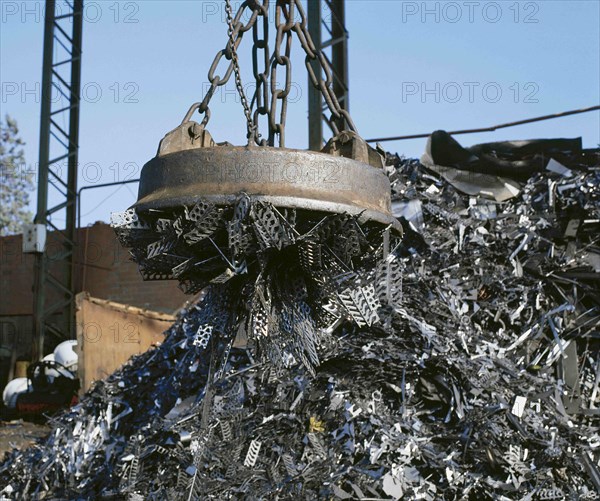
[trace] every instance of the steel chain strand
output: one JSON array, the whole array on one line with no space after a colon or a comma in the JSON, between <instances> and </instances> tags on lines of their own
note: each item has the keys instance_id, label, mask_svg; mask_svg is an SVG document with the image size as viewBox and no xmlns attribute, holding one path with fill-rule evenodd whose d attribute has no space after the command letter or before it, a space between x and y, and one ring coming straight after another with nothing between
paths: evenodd
<instances>
[{"instance_id":1,"label":"steel chain strand","mask_svg":"<svg viewBox=\"0 0 600 501\"><path fill-rule=\"evenodd\" d=\"M247 24L244 25L241 21L242 16L247 8L251 5L255 5L253 0L245 0L239 8L232 22L234 29L230 36L225 49L218 51L209 69L207 76L210 86L197 108L199 113L206 114L202 121L202 125L206 126L210 118L210 113L209 104L218 87L225 85L229 80L234 70L234 63L232 59L232 52L235 52L242 40L243 34L253 26L259 13L253 8L253 12ZM223 57L230 61L223 76L216 74L217 69L221 60ZM230 39L233 38L233 43Z\"/></svg>"},{"instance_id":2,"label":"steel chain strand","mask_svg":"<svg viewBox=\"0 0 600 501\"><path fill-rule=\"evenodd\" d=\"M305 63L312 85L320 91L332 115L328 122L335 135L340 132L333 122L333 118L337 119L343 118L347 125L348 129L358 134L357 129L348 111L341 107L333 90L333 82L330 64L321 50L317 50L308 29L306 16L300 0L288 0L295 4L300 17L300 21L294 24L294 29L306 54ZM325 80L318 78L311 64L312 60L316 62L319 70L322 70L326 77Z\"/></svg>"},{"instance_id":3,"label":"steel chain strand","mask_svg":"<svg viewBox=\"0 0 600 501\"><path fill-rule=\"evenodd\" d=\"M269 117L269 90L268 86L270 66L269 37L269 20L268 16L269 0L265 0L260 7L259 16L262 16L263 23L262 38L259 34L259 22L253 24L253 47L252 51L253 73L256 84L254 95L250 105L251 110L255 104L255 110L253 116L253 121L256 133L255 138L257 144L264 146L267 144L267 139L260 139L259 128L259 116ZM263 67L263 71L259 73L259 51L262 51Z\"/></svg>"},{"instance_id":4,"label":"steel chain strand","mask_svg":"<svg viewBox=\"0 0 600 501\"><path fill-rule=\"evenodd\" d=\"M264 0L262 4L255 0L244 0L233 19L230 0L225 0L229 27L228 31L229 39L226 48L218 52L209 70L208 77L210 86L202 101L197 107L198 111L205 114L202 124L206 125L210 117L209 103L218 87L225 85L229 80L232 73L236 74L236 85L243 105L247 123L249 143L252 139L258 144L275 146L275 135L279 135L279 146L285 147L285 128L287 112L287 98L291 89L291 77L292 73L291 60L292 32L295 32L306 55L305 62L311 83L321 94L331 114L328 123L335 135L339 132L334 119L343 118L349 130L358 131L348 111L341 107L333 90L333 82L330 64L322 51L317 50L308 30L306 16L300 0L277 0L276 15L276 44L272 62L268 63L268 12L269 0ZM237 49L242 40L243 34L253 28L253 70L257 88L250 106L244 93L239 70ZM258 126L259 115L267 115L269 119L269 140L259 141ZM285 66L286 72L284 89L277 89L277 66ZM231 62L223 77L215 74L220 61L224 57ZM264 52L265 68L264 72L258 73L258 52L261 48ZM263 17L263 38L259 39L256 21L259 15ZM241 23L241 17L247 9L252 10L252 14L247 24ZM325 75L325 79L318 77L311 64L312 60L316 62L317 69ZM267 83L270 75L271 106L267 106L268 98ZM286 40L285 56L281 54L281 45L285 34ZM276 120L278 99L281 103L279 121ZM294 22L296 9L300 17L300 22ZM252 117L251 108L256 102L256 109ZM280 22L283 15L285 23Z\"/></svg>"},{"instance_id":5,"label":"steel chain strand","mask_svg":"<svg viewBox=\"0 0 600 501\"><path fill-rule=\"evenodd\" d=\"M317 78L313 68L308 62L307 67L311 81L316 88L320 90L322 96L331 112L331 116L327 121L334 134L334 135L340 133L334 119L338 119L342 116L339 111L340 107L332 87L332 77L331 70L323 53L319 51L315 60L320 63L320 67L325 75L325 80L322 78Z\"/></svg>"},{"instance_id":6,"label":"steel chain strand","mask_svg":"<svg viewBox=\"0 0 600 501\"><path fill-rule=\"evenodd\" d=\"M254 144L256 141L256 129L252 117L251 111L244 91L240 73L239 62L236 47L236 40L233 34L238 33L238 40L241 40L242 36L240 30L243 25L239 20L234 26L230 0L225 0L225 8L228 24L229 46L228 55L231 59L234 71L236 87L244 110L244 114L246 118L248 144ZM254 25L256 20L257 12L254 8L253 11L252 24Z\"/></svg>"},{"instance_id":7,"label":"steel chain strand","mask_svg":"<svg viewBox=\"0 0 600 501\"><path fill-rule=\"evenodd\" d=\"M278 95L276 91L277 65L281 61L280 50L285 24L282 24L281 17L284 6L280 0L276 0L275 23L275 28L276 32L275 39L275 46L272 59L270 81L271 100L269 108L269 135L268 144L271 146L275 146L275 135L279 133L279 129L277 125L275 116L277 108L277 101Z\"/></svg>"},{"instance_id":8,"label":"steel chain strand","mask_svg":"<svg viewBox=\"0 0 600 501\"><path fill-rule=\"evenodd\" d=\"M275 135L279 135L279 147L285 147L285 128L287 112L287 98L291 89L291 84L292 70L290 57L293 39L292 34L294 25L295 5L294 1L284 0L277 0L275 25L277 30L275 47L271 69L271 104L269 112L269 145L275 146ZM277 66L285 66L285 85L282 90L277 87ZM278 122L277 120L277 100L281 101L281 109ZM281 55L281 46L285 34L285 55ZM282 16L286 22L282 23Z\"/></svg>"}]
</instances>

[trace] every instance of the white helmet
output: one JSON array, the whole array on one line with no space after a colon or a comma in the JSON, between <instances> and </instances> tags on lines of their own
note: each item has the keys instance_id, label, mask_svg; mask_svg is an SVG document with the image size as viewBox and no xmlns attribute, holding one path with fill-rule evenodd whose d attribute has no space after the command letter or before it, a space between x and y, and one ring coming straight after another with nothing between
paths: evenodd
<instances>
[{"instance_id":1,"label":"white helmet","mask_svg":"<svg viewBox=\"0 0 600 501\"><path fill-rule=\"evenodd\" d=\"M63 376L73 380L76 376L68 369L64 368L60 366L56 366L56 368L50 367L46 367L44 371L45 376L48 378L49 382L53 382L56 377ZM54 352L45 356L42 360L49 362L55 362L55 357ZM77 371L77 365L75 365L75 368L70 370Z\"/></svg>"},{"instance_id":2,"label":"white helmet","mask_svg":"<svg viewBox=\"0 0 600 501\"><path fill-rule=\"evenodd\" d=\"M70 371L75 372L77 371L78 357L77 353L74 351L74 347L78 344L76 340L69 340L61 343L57 345L54 351L54 358L56 362L62 365Z\"/></svg>"},{"instance_id":3,"label":"white helmet","mask_svg":"<svg viewBox=\"0 0 600 501\"><path fill-rule=\"evenodd\" d=\"M32 390L28 378L24 377L20 377L12 380L8 383L4 389L2 397L3 397L3 401L6 407L12 409L16 408L17 399L20 394L26 393Z\"/></svg>"},{"instance_id":4,"label":"white helmet","mask_svg":"<svg viewBox=\"0 0 600 501\"><path fill-rule=\"evenodd\" d=\"M47 368L45 371L46 376L48 377L52 380L60 375L58 371L55 369L51 368ZM47 355L42 359L43 361L54 362L55 358L53 353Z\"/></svg>"}]
</instances>

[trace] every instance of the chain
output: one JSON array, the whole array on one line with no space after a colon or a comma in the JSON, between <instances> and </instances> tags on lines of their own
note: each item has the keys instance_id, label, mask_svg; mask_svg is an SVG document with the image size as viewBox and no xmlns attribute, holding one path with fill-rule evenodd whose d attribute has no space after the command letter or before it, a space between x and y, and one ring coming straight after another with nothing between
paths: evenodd
<instances>
[{"instance_id":1,"label":"chain","mask_svg":"<svg viewBox=\"0 0 600 501\"><path fill-rule=\"evenodd\" d=\"M260 23L256 22L253 26L253 47L252 51L253 73L256 84L256 88L251 106L256 105L253 117L254 126L257 133L255 139L259 145L264 146L268 144L266 139L260 139L259 128L259 120L261 116L269 117L269 87L268 87L270 67L270 56L268 40L269 38L269 20L268 16L269 0L265 0L258 15L262 17L263 22L262 37L259 32ZM262 71L259 71L259 63L262 59Z\"/></svg>"},{"instance_id":2,"label":"chain","mask_svg":"<svg viewBox=\"0 0 600 501\"><path fill-rule=\"evenodd\" d=\"M218 52L209 68L208 77L210 86L202 101L192 107L205 115L201 123L205 127L210 118L209 103L216 90L227 83L233 73L246 118L248 142L266 146L275 146L275 138L279 136L279 147L285 147L285 127L287 114L288 96L291 90L292 77L291 54L293 36L295 32L306 55L305 63L311 84L320 91L331 114L327 121L335 136L339 133L338 120L345 124L345 128L357 133L357 129L348 112L342 108L334 92L331 66L322 51L316 49L307 27L307 20L301 0L277 0L275 16L276 38L272 57L270 57L268 41L268 18L269 0L245 0L233 18L230 0L225 0L229 38L226 48ZM256 83L256 88L250 105L244 92L240 72L237 50L245 32L253 29L253 73ZM259 120L261 116L268 117L268 139L260 139L259 128ZM218 67L223 56L229 63L222 77L216 73ZM278 87L277 74L280 68L285 71L283 88ZM246 11L252 12L246 25L240 20ZM258 17L262 17L263 23L262 38L259 32ZM263 60L262 71L259 71L259 60Z\"/></svg>"},{"instance_id":3,"label":"chain","mask_svg":"<svg viewBox=\"0 0 600 501\"><path fill-rule=\"evenodd\" d=\"M254 143L256 140L257 128L253 121L250 108L244 91L240 73L238 57L236 49L236 41L233 34L240 29L241 22L239 22L234 26L233 22L232 9L230 0L225 0L225 9L227 17L229 42L228 49L228 60L230 57L234 69L236 86L245 114L247 125L247 134L248 144Z\"/></svg>"},{"instance_id":4,"label":"chain","mask_svg":"<svg viewBox=\"0 0 600 501\"><path fill-rule=\"evenodd\" d=\"M309 77L313 86L319 90L323 96L331 115L328 122L335 136L340 132L336 124L336 120L343 119L348 130L358 133L355 125L348 111L342 108L333 89L333 80L331 67L325 55L321 50L317 50L308 29L306 16L302 4L301 0L288 0L292 3L295 3L300 18L299 22L294 23L293 30L297 35L303 49L306 54L305 63ZM319 74L318 78L313 63L313 61ZM320 75L325 73L325 81Z\"/></svg>"},{"instance_id":5,"label":"chain","mask_svg":"<svg viewBox=\"0 0 600 501\"><path fill-rule=\"evenodd\" d=\"M210 119L210 111L209 104L214 94L218 88L226 84L234 71L234 55L242 40L244 33L251 29L255 23L259 14L260 8L254 0L245 0L241 5L231 23L232 28L229 34L229 39L226 48L217 52L208 72L208 79L210 86L201 102L196 106L199 112L205 114L201 124L205 127ZM217 70L223 57L229 61L223 76L217 74ZM241 19L247 9L252 11L250 18L246 24L241 23Z\"/></svg>"},{"instance_id":6,"label":"chain","mask_svg":"<svg viewBox=\"0 0 600 501\"><path fill-rule=\"evenodd\" d=\"M271 65L271 104L269 112L269 144L273 146L275 141L275 135L279 134L279 147L285 147L285 126L287 111L287 98L291 89L291 80L292 72L290 59L292 44L292 35L295 1L287 2L283 0L277 0L275 21L276 29L276 41L272 64ZM283 88L278 88L277 83L277 71L278 67L285 67L285 84ZM281 109L279 117L279 121L277 121L277 104L279 100L281 103ZM281 54L281 49L284 38L285 36L285 53ZM285 22L281 22L283 17Z\"/></svg>"}]
</instances>

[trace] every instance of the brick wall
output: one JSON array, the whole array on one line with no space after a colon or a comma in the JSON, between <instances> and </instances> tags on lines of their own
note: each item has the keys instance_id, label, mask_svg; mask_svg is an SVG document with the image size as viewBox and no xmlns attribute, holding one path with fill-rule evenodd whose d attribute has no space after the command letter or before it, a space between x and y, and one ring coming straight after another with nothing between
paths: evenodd
<instances>
[{"instance_id":1,"label":"brick wall","mask_svg":"<svg viewBox=\"0 0 600 501\"><path fill-rule=\"evenodd\" d=\"M92 296L152 310L171 313L190 298L178 289L176 281L144 282L139 273L136 264L131 261L128 252L120 246L111 228L102 222L92 226L78 230L78 245L75 270L75 282L77 286L77 292L88 291ZM0 238L0 316L31 315L33 306L34 256L21 252L22 239L21 234ZM49 248L49 255L51 256L59 249Z\"/></svg>"}]
</instances>

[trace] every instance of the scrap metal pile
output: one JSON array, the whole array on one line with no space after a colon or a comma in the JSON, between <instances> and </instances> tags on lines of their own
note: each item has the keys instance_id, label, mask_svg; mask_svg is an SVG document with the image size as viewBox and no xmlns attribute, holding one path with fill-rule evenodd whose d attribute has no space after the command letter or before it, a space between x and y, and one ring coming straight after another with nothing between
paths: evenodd
<instances>
[{"instance_id":1,"label":"scrap metal pile","mask_svg":"<svg viewBox=\"0 0 600 501\"><path fill-rule=\"evenodd\" d=\"M303 499L597 499L600 488L599 382L600 268L600 169L574 160L566 172L537 172L503 203L465 194L420 162L388 155L387 168L392 187L395 214L403 216L404 237L380 225L359 223L356 217L279 209L241 194L233 207L218 207L202 202L179 211L127 212L115 219L116 234L131 251L146 278L177 278L190 293L206 288L203 298L182 311L161 346L135 358L105 381L99 381L77 406L53 419L50 437L26 451L12 453L0 468L0 493L10 499Z\"/></svg>"}]
</instances>

